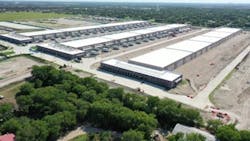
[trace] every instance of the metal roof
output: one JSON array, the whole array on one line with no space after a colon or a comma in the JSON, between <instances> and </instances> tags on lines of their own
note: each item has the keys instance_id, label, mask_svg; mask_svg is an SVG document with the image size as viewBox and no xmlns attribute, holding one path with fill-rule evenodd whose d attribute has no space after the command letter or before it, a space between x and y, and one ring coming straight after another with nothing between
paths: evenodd
<instances>
[{"instance_id":1,"label":"metal roof","mask_svg":"<svg viewBox=\"0 0 250 141\"><path fill-rule=\"evenodd\" d=\"M41 29L39 27L35 27L33 26L20 24L16 23L8 22L0 22L0 26L14 29L24 29L22 30L29 29Z\"/></svg>"},{"instance_id":2,"label":"metal roof","mask_svg":"<svg viewBox=\"0 0 250 141\"><path fill-rule=\"evenodd\" d=\"M143 64L148 66L155 67L161 69L163 69L168 66L180 60L185 57L189 56L189 55L193 53L185 51L170 49L164 48L162 49L161 49L142 55L138 57L133 58L129 60L132 63L136 63Z\"/></svg>"},{"instance_id":3,"label":"metal roof","mask_svg":"<svg viewBox=\"0 0 250 141\"><path fill-rule=\"evenodd\" d=\"M68 42L60 43L62 44L70 47L79 48L87 46L89 46L103 43L110 42L115 40L119 40L139 36L145 33L137 33L137 31L148 31L151 33L165 30L174 28L172 27L165 26L161 26L159 27L154 27L154 29L157 28L157 30L153 30L152 28L147 28L143 30L131 31L119 33L109 35L99 36L101 37L96 37L85 39L76 40ZM175 25L174 27L176 27Z\"/></svg>"},{"instance_id":4,"label":"metal roof","mask_svg":"<svg viewBox=\"0 0 250 141\"><path fill-rule=\"evenodd\" d=\"M223 32L232 33L238 32L242 29L236 28L232 28L225 27L221 28L218 28L213 31L219 32Z\"/></svg>"},{"instance_id":5,"label":"metal roof","mask_svg":"<svg viewBox=\"0 0 250 141\"><path fill-rule=\"evenodd\" d=\"M84 51L78 49L72 48L69 47L56 44L42 44L38 45L38 46L49 49L56 51L61 52L66 54L75 55L82 53L84 53Z\"/></svg>"},{"instance_id":6,"label":"metal roof","mask_svg":"<svg viewBox=\"0 0 250 141\"><path fill-rule=\"evenodd\" d=\"M114 59L110 59L112 60L103 61L102 63L107 64L111 66L112 66L127 70L142 74L150 76L161 79L169 81L173 81L179 78L182 75L177 74L167 71L160 71L144 67L133 64L132 64L125 62Z\"/></svg>"},{"instance_id":7,"label":"metal roof","mask_svg":"<svg viewBox=\"0 0 250 141\"><path fill-rule=\"evenodd\" d=\"M10 33L8 34L4 34L0 35L1 36L13 39L20 41L33 40L29 37L27 37L19 35L14 33L15 34Z\"/></svg>"},{"instance_id":8,"label":"metal roof","mask_svg":"<svg viewBox=\"0 0 250 141\"><path fill-rule=\"evenodd\" d=\"M131 31L131 32L139 34L147 34L161 31L174 29L177 28L181 28L186 26L188 25L180 24L170 24L168 25L155 27L144 29L135 31Z\"/></svg>"},{"instance_id":9,"label":"metal roof","mask_svg":"<svg viewBox=\"0 0 250 141\"><path fill-rule=\"evenodd\" d=\"M218 37L213 37L201 35L199 36L197 36L193 38L189 39L189 40L202 42L213 43L218 41L224 38Z\"/></svg>"},{"instance_id":10,"label":"metal roof","mask_svg":"<svg viewBox=\"0 0 250 141\"><path fill-rule=\"evenodd\" d=\"M221 38L225 38L233 33L222 32L212 31L210 32L209 32L205 34L203 34L203 36L214 37Z\"/></svg>"},{"instance_id":11,"label":"metal roof","mask_svg":"<svg viewBox=\"0 0 250 141\"><path fill-rule=\"evenodd\" d=\"M168 49L173 49L177 50L190 52L193 53L198 51L210 45L211 45L211 43L205 42L196 41L188 40L184 40L186 41L178 42L178 43L165 47Z\"/></svg>"},{"instance_id":12,"label":"metal roof","mask_svg":"<svg viewBox=\"0 0 250 141\"><path fill-rule=\"evenodd\" d=\"M21 35L28 36L38 36L42 35L53 34L67 32L71 32L83 30L92 29L99 28L108 27L119 26L123 25L136 24L143 23L147 21L129 21L131 22L127 22L113 23L101 25L91 26L78 27L74 28L67 28L55 30L48 30L40 31L32 32L20 33Z\"/></svg>"},{"instance_id":13,"label":"metal roof","mask_svg":"<svg viewBox=\"0 0 250 141\"><path fill-rule=\"evenodd\" d=\"M206 139L206 141L216 141L216 140L215 136L209 133L193 127L189 127L184 125L178 124L177 123L172 132L173 134L182 133L187 134L196 133L201 135L205 137Z\"/></svg>"},{"instance_id":14,"label":"metal roof","mask_svg":"<svg viewBox=\"0 0 250 141\"><path fill-rule=\"evenodd\" d=\"M191 54L196 52L213 44L229 36L234 33L238 32L240 30L236 30L234 29L230 30L229 28L224 28L222 29L215 29L215 30L196 37L171 45L168 46L162 49L157 50L131 59L130 58L129 62L146 66L159 69L164 69L170 65L186 57ZM233 31L231 32L217 32L218 30L221 31Z\"/></svg>"},{"instance_id":15,"label":"metal roof","mask_svg":"<svg viewBox=\"0 0 250 141\"><path fill-rule=\"evenodd\" d=\"M83 39L79 40L75 40L67 42L61 43L63 45L75 48L79 48L93 45L104 43L111 41L113 40L111 39L99 37L95 37L93 38Z\"/></svg>"},{"instance_id":16,"label":"metal roof","mask_svg":"<svg viewBox=\"0 0 250 141\"><path fill-rule=\"evenodd\" d=\"M122 33L114 34L103 36L101 37L104 38L115 40L118 40L128 38L134 37L140 35L132 32L124 32Z\"/></svg>"}]
</instances>

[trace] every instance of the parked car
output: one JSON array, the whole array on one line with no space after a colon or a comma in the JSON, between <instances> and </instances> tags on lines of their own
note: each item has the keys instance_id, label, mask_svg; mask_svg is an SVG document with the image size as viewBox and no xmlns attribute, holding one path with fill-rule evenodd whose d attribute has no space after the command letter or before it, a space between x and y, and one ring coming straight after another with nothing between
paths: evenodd
<instances>
[{"instance_id":1,"label":"parked car","mask_svg":"<svg viewBox=\"0 0 250 141\"><path fill-rule=\"evenodd\" d=\"M0 95L0 99L4 99L5 97L2 95Z\"/></svg>"}]
</instances>

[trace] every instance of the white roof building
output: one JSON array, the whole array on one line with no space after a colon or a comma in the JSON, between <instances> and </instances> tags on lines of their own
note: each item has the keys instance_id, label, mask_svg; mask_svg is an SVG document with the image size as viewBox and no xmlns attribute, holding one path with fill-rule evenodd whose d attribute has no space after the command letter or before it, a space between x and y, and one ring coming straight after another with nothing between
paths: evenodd
<instances>
[{"instance_id":1,"label":"white roof building","mask_svg":"<svg viewBox=\"0 0 250 141\"><path fill-rule=\"evenodd\" d=\"M233 33L223 32L212 31L210 32L209 32L205 34L203 34L203 36L214 37L221 38L225 38Z\"/></svg>"},{"instance_id":2,"label":"white roof building","mask_svg":"<svg viewBox=\"0 0 250 141\"><path fill-rule=\"evenodd\" d=\"M217 42L223 38L219 37L213 37L201 35L199 36L197 36L193 38L192 38L188 40L195 41L203 42L212 43Z\"/></svg>"},{"instance_id":3,"label":"white roof building","mask_svg":"<svg viewBox=\"0 0 250 141\"><path fill-rule=\"evenodd\" d=\"M41 44L38 46L45 48L59 52L67 54L74 55L82 53L84 53L84 51L77 49L68 47L62 46L55 44Z\"/></svg>"},{"instance_id":4,"label":"white roof building","mask_svg":"<svg viewBox=\"0 0 250 141\"><path fill-rule=\"evenodd\" d=\"M51 34L56 34L58 33L71 32L85 30L94 29L108 27L119 26L133 24L137 24L144 23L147 21L132 21L128 22L114 23L101 25L91 26L78 27L74 28L67 28L55 30L48 30L40 31L32 32L20 33L21 35L28 36L39 36Z\"/></svg>"},{"instance_id":5,"label":"white roof building","mask_svg":"<svg viewBox=\"0 0 250 141\"><path fill-rule=\"evenodd\" d=\"M16 34L8 33L10 34L4 34L0 35L1 36L5 37L16 40L20 41L33 40L29 37L27 37Z\"/></svg>"},{"instance_id":6,"label":"white roof building","mask_svg":"<svg viewBox=\"0 0 250 141\"><path fill-rule=\"evenodd\" d=\"M182 59L183 58L188 56L192 54L192 52L178 50L163 48L140 56L138 57L133 58L129 60L130 63L137 64L144 66L146 66L154 69L163 70L170 65L171 65L176 62Z\"/></svg>"},{"instance_id":7,"label":"white roof building","mask_svg":"<svg viewBox=\"0 0 250 141\"><path fill-rule=\"evenodd\" d=\"M219 28L215 29L216 32L220 32L233 33L239 32L241 29L237 28L233 28L223 27L224 28Z\"/></svg>"},{"instance_id":8,"label":"white roof building","mask_svg":"<svg viewBox=\"0 0 250 141\"><path fill-rule=\"evenodd\" d=\"M9 28L13 29L24 30L30 30L41 29L39 27L35 27L33 26L20 24L16 23L8 22L0 22L0 26Z\"/></svg>"},{"instance_id":9,"label":"white roof building","mask_svg":"<svg viewBox=\"0 0 250 141\"><path fill-rule=\"evenodd\" d=\"M199 134L205 137L206 139L206 141L216 141L216 140L215 136L205 131L203 131L199 129L193 127L189 127L184 125L178 124L177 123L172 132L174 134L180 133L189 134L194 133Z\"/></svg>"},{"instance_id":10,"label":"white roof building","mask_svg":"<svg viewBox=\"0 0 250 141\"><path fill-rule=\"evenodd\" d=\"M76 40L62 43L60 44L70 47L77 48L88 47L93 45L105 43L113 40L111 39L99 37L93 37L95 38L90 38L86 39Z\"/></svg>"},{"instance_id":11,"label":"white roof building","mask_svg":"<svg viewBox=\"0 0 250 141\"><path fill-rule=\"evenodd\" d=\"M207 42L194 41L190 40L187 40L180 42L166 47L166 49L172 49L176 50L189 52L193 53L203 49L204 48L212 44Z\"/></svg>"},{"instance_id":12,"label":"white roof building","mask_svg":"<svg viewBox=\"0 0 250 141\"><path fill-rule=\"evenodd\" d=\"M114 59L110 59L112 60L103 61L102 63L107 64L111 66L113 66L123 69L135 72L146 75L150 76L164 80L170 81L174 81L180 77L182 75L177 74L167 71L160 71L148 68L141 66L136 65Z\"/></svg>"},{"instance_id":13,"label":"white roof building","mask_svg":"<svg viewBox=\"0 0 250 141\"><path fill-rule=\"evenodd\" d=\"M155 69L162 70L166 69L171 70L175 69L176 68L189 60L190 60L199 55L200 55L206 51L207 51L207 48L212 46L213 45L217 42L232 35L232 34L236 33L241 30L239 29L221 28L223 29L217 29L213 31L204 34L184 41L176 43L177 44L170 45L162 49L157 50L131 59L128 61L131 63L148 67Z\"/></svg>"},{"instance_id":14,"label":"white roof building","mask_svg":"<svg viewBox=\"0 0 250 141\"><path fill-rule=\"evenodd\" d=\"M115 40L119 40L133 37L140 35L132 32L124 32L122 33L114 34L103 36L101 37L103 38Z\"/></svg>"},{"instance_id":15,"label":"white roof building","mask_svg":"<svg viewBox=\"0 0 250 141\"><path fill-rule=\"evenodd\" d=\"M174 24L174 26L170 25L151 28L147 28L143 30L132 31L119 33L109 35L99 36L101 37L96 37L85 39L76 40L62 43L60 44L67 46L75 48L82 48L99 44L103 44L108 42L112 42L112 41L125 39L134 38L143 34L147 34L161 31L165 30L169 30L177 27L181 27L185 25L179 25ZM156 29L157 28L157 31Z\"/></svg>"},{"instance_id":16,"label":"white roof building","mask_svg":"<svg viewBox=\"0 0 250 141\"><path fill-rule=\"evenodd\" d=\"M155 27L139 30L135 31L131 31L131 32L143 35L144 34L148 34L156 32L164 31L173 29L178 28L182 28L188 26L184 24L170 24L168 25Z\"/></svg>"}]
</instances>

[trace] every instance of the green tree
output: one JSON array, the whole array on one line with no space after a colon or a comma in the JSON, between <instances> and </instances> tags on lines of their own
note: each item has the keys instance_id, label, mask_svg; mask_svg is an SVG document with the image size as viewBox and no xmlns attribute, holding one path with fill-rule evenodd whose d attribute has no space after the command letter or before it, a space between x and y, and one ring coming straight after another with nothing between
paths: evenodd
<instances>
[{"instance_id":1,"label":"green tree","mask_svg":"<svg viewBox=\"0 0 250 141\"><path fill-rule=\"evenodd\" d=\"M186 137L186 141L204 141L207 139L205 137L199 134L193 133L189 134L187 134Z\"/></svg>"},{"instance_id":2,"label":"green tree","mask_svg":"<svg viewBox=\"0 0 250 141\"><path fill-rule=\"evenodd\" d=\"M29 95L33 92L34 92L35 88L34 90L34 87L32 83L25 83L25 84L21 86L20 90L21 91L17 93L16 96Z\"/></svg>"},{"instance_id":3,"label":"green tree","mask_svg":"<svg viewBox=\"0 0 250 141\"><path fill-rule=\"evenodd\" d=\"M11 104L7 104L9 103L5 104L0 104L0 123L2 123L10 119L14 116L14 106Z\"/></svg>"},{"instance_id":4,"label":"green tree","mask_svg":"<svg viewBox=\"0 0 250 141\"><path fill-rule=\"evenodd\" d=\"M236 130L234 126L230 125L226 125L228 126L222 126L217 129L216 134L216 138L220 140L221 141L240 141L241 139L240 133Z\"/></svg>"},{"instance_id":5,"label":"green tree","mask_svg":"<svg viewBox=\"0 0 250 141\"><path fill-rule=\"evenodd\" d=\"M217 130L219 127L223 126L223 123L219 120L209 120L207 123L207 128L210 132L214 134Z\"/></svg>"},{"instance_id":6,"label":"green tree","mask_svg":"<svg viewBox=\"0 0 250 141\"><path fill-rule=\"evenodd\" d=\"M241 140L239 141L250 141L250 131L245 130L241 130L243 131L240 131Z\"/></svg>"},{"instance_id":7,"label":"green tree","mask_svg":"<svg viewBox=\"0 0 250 141\"><path fill-rule=\"evenodd\" d=\"M145 141L144 138L144 134L141 132L133 130L131 130L124 132L122 135L122 141Z\"/></svg>"}]
</instances>

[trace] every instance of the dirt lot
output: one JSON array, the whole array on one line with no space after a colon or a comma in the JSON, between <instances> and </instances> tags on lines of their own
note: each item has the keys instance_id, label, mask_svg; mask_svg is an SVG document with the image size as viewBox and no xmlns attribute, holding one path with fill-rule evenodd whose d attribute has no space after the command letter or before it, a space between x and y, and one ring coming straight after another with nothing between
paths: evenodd
<instances>
[{"instance_id":1,"label":"dirt lot","mask_svg":"<svg viewBox=\"0 0 250 141\"><path fill-rule=\"evenodd\" d=\"M234 113L240 116L240 127L238 128L246 129L250 129L250 55L248 55L248 56L236 69L219 88L215 91L213 96L213 100L216 106Z\"/></svg>"},{"instance_id":2,"label":"dirt lot","mask_svg":"<svg viewBox=\"0 0 250 141\"><path fill-rule=\"evenodd\" d=\"M21 86L26 82L24 81L20 81L22 82L17 82L9 85L2 88L0 88L0 95L4 96L5 98L1 100L0 99L0 104L3 103L11 103L15 105L16 105L15 95L19 90Z\"/></svg>"},{"instance_id":3,"label":"dirt lot","mask_svg":"<svg viewBox=\"0 0 250 141\"><path fill-rule=\"evenodd\" d=\"M194 96L206 86L210 80L214 77L233 60L250 42L249 37L250 39L250 33L248 32L249 33L244 32L223 43L217 47L216 47L208 52L197 58L176 69L175 72L182 74L183 74L185 81L185 83L181 84L175 89L171 90L170 92L179 94L190 95Z\"/></svg>"},{"instance_id":4,"label":"dirt lot","mask_svg":"<svg viewBox=\"0 0 250 141\"><path fill-rule=\"evenodd\" d=\"M13 83L17 81L21 81L26 78L30 76L31 69L33 65L42 65L42 63L37 62L28 58L24 57L21 56L21 57L12 58L2 62L0 62L0 87L6 86L11 83Z\"/></svg>"}]
</instances>

